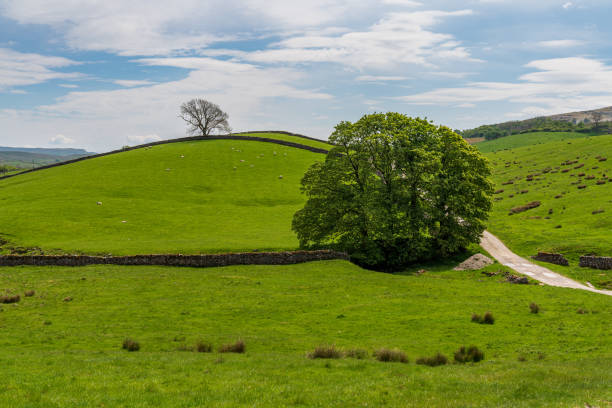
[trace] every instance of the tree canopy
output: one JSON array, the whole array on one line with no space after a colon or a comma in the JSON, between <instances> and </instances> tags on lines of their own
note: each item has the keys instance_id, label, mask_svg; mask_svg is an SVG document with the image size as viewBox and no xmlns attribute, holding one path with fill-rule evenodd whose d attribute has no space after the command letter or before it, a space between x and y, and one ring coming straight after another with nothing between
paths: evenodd
<instances>
[{"instance_id":1,"label":"tree canopy","mask_svg":"<svg viewBox=\"0 0 612 408\"><path fill-rule=\"evenodd\" d=\"M436 127L425 119L413 118L397 113L378 113L363 116L358 122L340 122L328 140L334 145L324 161L313 164L302 178L302 191L308 196L305 206L295 214L292 225L302 247L330 247L348 252L354 260L365 266L384 268L394 268L419 260L450 255L477 241L483 230L491 205L492 185L488 179L490 172L487 161L476 150L450 129L444 126Z\"/></svg>"},{"instance_id":2,"label":"tree canopy","mask_svg":"<svg viewBox=\"0 0 612 408\"><path fill-rule=\"evenodd\" d=\"M188 127L187 132L193 135L209 136L214 131L222 131L230 133L231 129L228 122L229 116L217 105L204 99L193 99L181 105L179 117L187 123Z\"/></svg>"}]
</instances>

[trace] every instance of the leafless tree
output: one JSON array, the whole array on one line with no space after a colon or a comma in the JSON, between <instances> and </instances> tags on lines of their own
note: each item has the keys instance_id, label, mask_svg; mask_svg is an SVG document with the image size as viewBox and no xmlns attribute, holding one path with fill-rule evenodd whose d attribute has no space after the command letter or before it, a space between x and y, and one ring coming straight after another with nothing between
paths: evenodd
<instances>
[{"instance_id":1,"label":"leafless tree","mask_svg":"<svg viewBox=\"0 0 612 408\"><path fill-rule=\"evenodd\" d=\"M594 121L596 131L599 127L599 123L601 122L602 118L602 113L598 111L591 113L592 120Z\"/></svg>"},{"instance_id":2,"label":"leafless tree","mask_svg":"<svg viewBox=\"0 0 612 408\"><path fill-rule=\"evenodd\" d=\"M188 125L187 132L192 135L197 135L208 136L215 130L228 133L232 133L228 121L229 115L222 111L218 105L203 99L197 98L181 104L179 117L185 121Z\"/></svg>"}]
</instances>

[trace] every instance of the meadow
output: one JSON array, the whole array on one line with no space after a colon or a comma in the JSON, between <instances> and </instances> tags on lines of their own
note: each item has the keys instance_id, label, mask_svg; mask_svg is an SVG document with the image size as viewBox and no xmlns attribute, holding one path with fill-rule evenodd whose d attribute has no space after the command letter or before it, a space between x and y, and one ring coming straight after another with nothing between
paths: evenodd
<instances>
[{"instance_id":1,"label":"meadow","mask_svg":"<svg viewBox=\"0 0 612 408\"><path fill-rule=\"evenodd\" d=\"M299 182L307 168L315 161L325 157L321 154L275 144L252 141L213 140L167 144L129 151L0 180L0 237L9 242L9 247L38 248L45 252L116 254L161 253L209 253L231 251L273 250L296 249L298 244L290 225L291 217L306 201L300 192ZM284 140L316 142L294 136L280 135Z\"/></svg>"},{"instance_id":2,"label":"meadow","mask_svg":"<svg viewBox=\"0 0 612 408\"><path fill-rule=\"evenodd\" d=\"M611 298L581 291L533 285L512 285L497 276L488 277L480 272L451 272L455 259L443 264L426 266L427 273L416 274L414 268L396 275L367 271L344 261L328 261L289 266L244 266L206 269L159 267L123 267L95 266L80 268L42 267L0 268L0 289L20 295L31 289L36 293L15 304L0 305L0 365L5 375L0 376L0 399L5 406L18 407L148 406L169 407L215 406L383 406L512 407L605 406L612 400L610 339ZM441 352L451 359L455 350L462 346L477 345L485 354L484 362L431 367L414 364L417 358ZM340 350L362 349L368 352L364 359L309 359L306 354L323 344L333 344ZM404 350L410 360L407 364L376 361L371 353L382 347ZM245 354L218 353L219 345L232 342L242 338L246 345ZM496 318L493 326L471 323L471 315L488 311ZM213 353L184 351L200 340L214 345ZM140 342L139 352L122 351L121 345L126 336ZM539 314L530 313L529 303L540 305ZM485 270L491 273L503 268L496 263Z\"/></svg>"},{"instance_id":3,"label":"meadow","mask_svg":"<svg viewBox=\"0 0 612 408\"><path fill-rule=\"evenodd\" d=\"M526 257L534 255L539 251L562 253L569 259L570 267L563 267L541 263L543 265L582 282L589 282L601 288L612 288L612 272L577 267L579 256L592 254L609 257L612 246L612 158L606 155L612 152L612 135L575 138L567 141L561 134L560 140L539 144L528 145L485 154L493 165L493 178L497 192L489 222L488 229L503 241L515 252ZM536 201L540 203L538 207L510 216L511 209ZM531 135L518 135L528 140L533 140Z\"/></svg>"},{"instance_id":4,"label":"meadow","mask_svg":"<svg viewBox=\"0 0 612 408\"><path fill-rule=\"evenodd\" d=\"M511 135L488 141L479 142L476 145L481 152L486 153L518 148L520 147L544 144L551 142L556 142L587 137L585 134L576 132L532 132L528 133Z\"/></svg>"}]
</instances>

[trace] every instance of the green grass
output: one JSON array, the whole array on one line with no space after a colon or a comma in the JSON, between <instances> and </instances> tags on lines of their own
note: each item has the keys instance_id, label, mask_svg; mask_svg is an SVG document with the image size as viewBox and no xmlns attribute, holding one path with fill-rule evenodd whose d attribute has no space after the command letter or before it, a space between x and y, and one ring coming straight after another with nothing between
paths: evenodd
<instances>
[{"instance_id":1,"label":"green grass","mask_svg":"<svg viewBox=\"0 0 612 408\"><path fill-rule=\"evenodd\" d=\"M525 257L536 254L538 250L562 253L570 260L570 267L560 267L541 264L583 282L588 281L599 287L612 288L612 272L577 267L579 255L593 254L612 257L612 182L597 186L596 180L604 180L604 175L612 178L612 156L603 162L597 161L596 156L608 156L612 151L612 135L606 135L539 144L486 154L493 164L496 189L504 189L503 193L494 195L499 201L495 202L488 228L514 251ZM508 215L510 209L533 201L541 201L540 207L513 215ZM560 164L568 160L578 160L576 164L565 166ZM526 175L542 173L527 182ZM502 185L509 180L514 180L514 184ZM595 210L603 210L602 214L592 214ZM547 168L552 169L547 174L541 171ZM578 189L578 185L586 185L586 189ZM586 179L588 175L596 176L591 180ZM579 164L585 164L581 168L575 169ZM565 173L561 173L565 169L570 169ZM529 190L524 194L520 194L524 190ZM586 175L579 177L580 172Z\"/></svg>"},{"instance_id":2,"label":"green grass","mask_svg":"<svg viewBox=\"0 0 612 408\"><path fill-rule=\"evenodd\" d=\"M295 249L299 243L291 229L291 217L306 201L300 192L299 182L307 168L315 161L323 159L323 155L299 149L254 141L215 140L168 144L130 151L27 174L0 181L0 238L10 241L10 246L39 247L48 252L69 252L126 254L147 253L207 253L232 251Z\"/></svg>"},{"instance_id":3,"label":"green grass","mask_svg":"<svg viewBox=\"0 0 612 408\"><path fill-rule=\"evenodd\" d=\"M453 272L443 265L429 268L423 275L392 275L363 270L345 261L328 261L289 266L241 266L210 269L96 266L80 268L42 267L0 268L0 289L18 294L32 288L37 293L15 305L3 305L0 314L0 365L6 375L0 376L0 399L5 407L153 406L164 407L218 406L383 406L512 407L605 406L612 400L611 339L612 298L581 291L532 285L512 285L476 272ZM410 364L380 363L370 355L367 359L311 360L305 355L321 344L334 344L341 349L363 348L371 352L381 347L398 348L408 353ZM485 352L485 361L475 364L432 367L414 365L416 358L441 352L450 357L462 345L476 345ZM217 354L217 346L242 338L246 344L246 354ZM213 342L215 353L180 352L181 345L192 345L199 340ZM491 311L496 318L495 325L476 325L470 321L471 314ZM130 354L120 348L126 336L139 341L141 350ZM542 311L536 315L529 313L529 302L538 302ZM598 313L576 314L580 308Z\"/></svg>"},{"instance_id":4,"label":"green grass","mask_svg":"<svg viewBox=\"0 0 612 408\"><path fill-rule=\"evenodd\" d=\"M278 133L248 133L242 134L242 133L237 136L252 136L256 137L269 138L277 140L282 140L297 143L308 146L329 150L332 146L325 141L321 140L322 141L313 140L297 136Z\"/></svg>"},{"instance_id":5,"label":"green grass","mask_svg":"<svg viewBox=\"0 0 612 408\"><path fill-rule=\"evenodd\" d=\"M544 144L551 142L563 141L578 138L584 138L586 134L574 132L532 132L534 133L517 134L499 138L494 140L481 142L474 145L482 152L487 153L503 150L510 149L533 145Z\"/></svg>"}]
</instances>

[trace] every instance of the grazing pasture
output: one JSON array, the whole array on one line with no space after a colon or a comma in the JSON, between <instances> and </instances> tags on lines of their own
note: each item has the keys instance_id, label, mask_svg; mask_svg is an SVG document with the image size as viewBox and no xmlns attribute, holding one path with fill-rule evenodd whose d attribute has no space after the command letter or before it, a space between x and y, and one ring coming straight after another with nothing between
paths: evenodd
<instances>
[{"instance_id":1,"label":"grazing pasture","mask_svg":"<svg viewBox=\"0 0 612 408\"><path fill-rule=\"evenodd\" d=\"M508 245L510 249L525 257L536 255L538 251L561 253L571 262L569 267L540 263L546 267L583 282L589 282L601 288L612 289L612 272L578 267L579 256L592 254L612 257L612 135L552 141L541 144L534 144L485 154L493 165L493 178L495 183L494 208L490 217L488 229ZM510 136L502 139L514 138Z\"/></svg>"},{"instance_id":2,"label":"grazing pasture","mask_svg":"<svg viewBox=\"0 0 612 408\"><path fill-rule=\"evenodd\" d=\"M18 295L34 289L35 294L16 303L0 305L0 364L5 375L0 376L0 399L6 407L184 406L377 406L516 407L603 406L612 399L611 340L612 298L570 289L506 283L500 275L487 276L479 271L451 271L451 267L469 254L439 265L420 265L396 276L364 270L345 261L327 261L288 266L244 266L204 269L161 267L91 266L80 268L46 267L0 268L0 290ZM453 355L469 356L470 346L476 346L484 355L482 362L455 364ZM491 312L495 317L495 324L473 324L472 313ZM333 344L335 358L309 358L312 352ZM498 263L484 269L490 274L503 268ZM539 304L538 315L529 310L532 302ZM449 358L446 365L438 353Z\"/></svg>"},{"instance_id":3,"label":"grazing pasture","mask_svg":"<svg viewBox=\"0 0 612 408\"><path fill-rule=\"evenodd\" d=\"M305 171L314 161L324 159L323 155L296 148L254 141L211 140L168 144L133 150L0 180L0 238L9 243L4 246L6 253L9 247L38 248L46 253L132 254L145 253L208 253L238 251L296 249L298 243L291 229L291 218L306 200L300 193L299 182ZM282 139L300 143L325 144L294 136L278 135Z\"/></svg>"}]
</instances>

